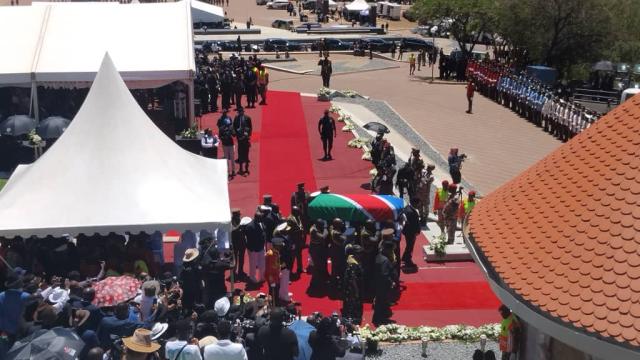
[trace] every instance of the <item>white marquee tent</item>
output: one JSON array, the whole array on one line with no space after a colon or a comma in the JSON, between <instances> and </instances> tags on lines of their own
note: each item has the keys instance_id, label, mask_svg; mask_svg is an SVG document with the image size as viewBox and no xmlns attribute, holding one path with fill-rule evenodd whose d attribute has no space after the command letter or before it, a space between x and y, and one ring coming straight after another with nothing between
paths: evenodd
<instances>
[{"instance_id":1,"label":"white marquee tent","mask_svg":"<svg viewBox=\"0 0 640 360\"><path fill-rule=\"evenodd\" d=\"M210 4L196 0L184 0L190 2L193 23L203 22L204 23L221 22L225 19L224 11L221 7Z\"/></svg>"},{"instance_id":2,"label":"white marquee tent","mask_svg":"<svg viewBox=\"0 0 640 360\"><path fill-rule=\"evenodd\" d=\"M192 80L195 70L190 1L176 3L120 5L116 3L35 3L31 6L9 7L0 7L0 47L4 57L0 64L0 86L14 85L29 87L35 83L61 87L74 87L89 86L105 52L109 52L120 68L122 76L130 88L145 88L158 87L177 80L188 82Z\"/></svg>"},{"instance_id":3,"label":"white marquee tent","mask_svg":"<svg viewBox=\"0 0 640 360\"><path fill-rule=\"evenodd\" d=\"M72 123L55 145L33 164L20 166L0 193L0 236L54 236L117 232L153 232L173 229L183 232L187 230L220 229L228 233L230 225L230 216L226 162L197 156L180 148L157 128L134 100L108 54L104 59L85 101Z\"/></svg>"},{"instance_id":4,"label":"white marquee tent","mask_svg":"<svg viewBox=\"0 0 640 360\"><path fill-rule=\"evenodd\" d=\"M348 11L355 11L359 12L364 10L368 10L371 6L364 0L355 0L350 3L344 6L346 7Z\"/></svg>"}]
</instances>

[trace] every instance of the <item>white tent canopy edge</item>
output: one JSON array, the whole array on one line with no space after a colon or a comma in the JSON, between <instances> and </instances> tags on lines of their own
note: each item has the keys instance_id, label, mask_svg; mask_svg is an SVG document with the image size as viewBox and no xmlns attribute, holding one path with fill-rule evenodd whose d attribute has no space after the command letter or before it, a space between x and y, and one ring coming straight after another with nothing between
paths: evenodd
<instances>
[{"instance_id":1,"label":"white tent canopy edge","mask_svg":"<svg viewBox=\"0 0 640 360\"><path fill-rule=\"evenodd\" d=\"M230 230L230 217L226 162L204 158L183 150L157 128L138 105L128 90L107 54L83 105L69 127L55 145L33 164L19 167L0 193L0 237L56 236L86 234L132 233L176 230L181 232L219 229L228 234Z\"/></svg>"}]
</instances>

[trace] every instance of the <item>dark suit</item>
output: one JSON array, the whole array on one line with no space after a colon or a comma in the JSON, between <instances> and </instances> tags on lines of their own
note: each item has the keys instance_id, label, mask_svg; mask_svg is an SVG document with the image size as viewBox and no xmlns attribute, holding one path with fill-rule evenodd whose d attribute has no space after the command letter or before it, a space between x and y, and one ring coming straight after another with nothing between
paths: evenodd
<instances>
[{"instance_id":1,"label":"dark suit","mask_svg":"<svg viewBox=\"0 0 640 360\"><path fill-rule=\"evenodd\" d=\"M252 125L251 118L246 115L237 115L233 121L233 126L235 135L237 139L238 145L238 149L237 162L241 165L245 163L249 163L250 138L252 131Z\"/></svg>"},{"instance_id":2,"label":"dark suit","mask_svg":"<svg viewBox=\"0 0 640 360\"><path fill-rule=\"evenodd\" d=\"M405 223L403 227L402 232L405 238L406 242L406 246L403 253L402 257L402 261L406 264L412 264L412 254L416 239L417 236L420 232L420 216L418 211L410 205L404 208L403 213L406 219Z\"/></svg>"},{"instance_id":3,"label":"dark suit","mask_svg":"<svg viewBox=\"0 0 640 360\"><path fill-rule=\"evenodd\" d=\"M255 252L263 251L265 247L266 236L265 232L258 222L254 220L245 227L246 242L246 246L247 250Z\"/></svg>"},{"instance_id":4,"label":"dark suit","mask_svg":"<svg viewBox=\"0 0 640 360\"><path fill-rule=\"evenodd\" d=\"M374 312L372 320L373 324L377 326L383 323L391 317L392 313L390 307L390 297L392 290L393 281L397 278L397 275L393 264L386 256L381 253L376 256L374 277L376 286L375 289Z\"/></svg>"}]
</instances>

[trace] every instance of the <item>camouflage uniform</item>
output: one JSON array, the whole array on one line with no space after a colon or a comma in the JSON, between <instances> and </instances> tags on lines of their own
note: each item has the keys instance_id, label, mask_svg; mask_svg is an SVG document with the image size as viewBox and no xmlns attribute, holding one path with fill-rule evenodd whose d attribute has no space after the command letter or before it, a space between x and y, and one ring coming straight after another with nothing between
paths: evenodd
<instances>
[{"instance_id":1,"label":"camouflage uniform","mask_svg":"<svg viewBox=\"0 0 640 360\"><path fill-rule=\"evenodd\" d=\"M453 244L455 237L455 232L457 225L457 219L459 204L458 197L454 194L450 194L449 198L446 203L443 210L444 220L446 228L447 238L447 244Z\"/></svg>"},{"instance_id":2,"label":"camouflage uniform","mask_svg":"<svg viewBox=\"0 0 640 360\"><path fill-rule=\"evenodd\" d=\"M421 202L418 210L419 210L421 218L421 222L423 225L427 222L429 212L430 192L431 188L434 178L431 173L423 169L417 180L416 193Z\"/></svg>"}]
</instances>

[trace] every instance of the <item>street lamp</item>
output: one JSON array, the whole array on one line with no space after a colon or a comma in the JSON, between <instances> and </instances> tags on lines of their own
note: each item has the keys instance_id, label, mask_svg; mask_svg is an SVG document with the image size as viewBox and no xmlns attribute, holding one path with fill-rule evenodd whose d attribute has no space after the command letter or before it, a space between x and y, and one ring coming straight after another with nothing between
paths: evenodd
<instances>
[{"instance_id":1,"label":"street lamp","mask_svg":"<svg viewBox=\"0 0 640 360\"><path fill-rule=\"evenodd\" d=\"M432 43L433 47L432 51L435 51L435 33L437 32L438 28L438 26L434 26L429 30L431 31L432 39ZM434 80L434 75L435 61L435 55L434 58L434 63L432 64L431 65L432 73L432 77L431 82L435 81Z\"/></svg>"}]
</instances>

